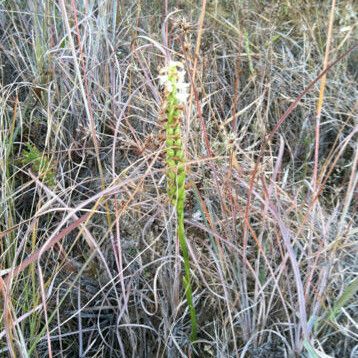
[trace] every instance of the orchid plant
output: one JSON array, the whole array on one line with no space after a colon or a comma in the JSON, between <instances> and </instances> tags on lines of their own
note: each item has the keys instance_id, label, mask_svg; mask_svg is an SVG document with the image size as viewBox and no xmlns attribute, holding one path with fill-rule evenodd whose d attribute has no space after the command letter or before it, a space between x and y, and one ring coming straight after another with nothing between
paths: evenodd
<instances>
[{"instance_id":1,"label":"orchid plant","mask_svg":"<svg viewBox=\"0 0 358 358\"><path fill-rule=\"evenodd\" d=\"M191 325L191 340L194 341L197 337L197 324L195 307L193 303L192 290L190 280L191 276L190 271L190 263L188 247L185 236L184 219L185 189L185 179L186 175L185 166L185 159L181 134L181 126L180 121L182 117L184 107L188 97L188 91L189 85L185 81L185 72L184 65L180 62L172 61L160 71L160 83L164 88L164 108L166 119L166 160L167 170L166 174L167 180L167 191L171 204L175 206L177 217L177 232L180 248L183 256L185 273L183 279L183 283L190 313Z\"/></svg>"}]
</instances>

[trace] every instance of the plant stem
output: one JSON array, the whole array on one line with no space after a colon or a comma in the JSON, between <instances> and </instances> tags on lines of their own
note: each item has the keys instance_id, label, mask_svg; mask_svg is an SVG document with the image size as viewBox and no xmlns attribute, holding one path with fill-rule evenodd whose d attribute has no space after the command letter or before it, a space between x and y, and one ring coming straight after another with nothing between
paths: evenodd
<instances>
[{"instance_id":1,"label":"plant stem","mask_svg":"<svg viewBox=\"0 0 358 358\"><path fill-rule=\"evenodd\" d=\"M190 281L190 260L188 247L185 236L184 216L185 194L185 161L181 135L180 120L182 109L180 105L178 93L179 85L186 86L179 81L184 77L178 74L177 64L169 66L166 70L168 71L166 78L167 83L166 94L166 103L165 110L167 122L166 125L166 152L167 174L167 187L168 195L172 204L176 207L177 221L177 231L178 239L184 262L184 271L183 283L190 313L191 325L191 341L197 340L197 321L195 308L193 302L192 289Z\"/></svg>"}]
</instances>

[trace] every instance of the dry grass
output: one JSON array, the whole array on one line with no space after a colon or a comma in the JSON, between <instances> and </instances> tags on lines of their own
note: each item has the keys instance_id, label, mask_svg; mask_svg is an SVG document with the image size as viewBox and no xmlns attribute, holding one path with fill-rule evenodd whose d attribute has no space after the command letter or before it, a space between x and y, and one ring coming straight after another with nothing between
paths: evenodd
<instances>
[{"instance_id":1,"label":"dry grass","mask_svg":"<svg viewBox=\"0 0 358 358\"><path fill-rule=\"evenodd\" d=\"M119 1L10 0L0 3L0 195L0 350L3 357L192 357L354 357L358 354L357 305L357 159L357 18L353 2L261 1L171 1L153 0ZM176 237L175 212L166 197L163 132L162 93L158 83L159 70L168 58L184 60L192 89L182 128L188 164L185 221L190 257L194 305L198 320L198 341L190 342L190 316L182 283L182 259ZM54 180L49 182L36 166L23 160L29 144L37 148Z\"/></svg>"}]
</instances>

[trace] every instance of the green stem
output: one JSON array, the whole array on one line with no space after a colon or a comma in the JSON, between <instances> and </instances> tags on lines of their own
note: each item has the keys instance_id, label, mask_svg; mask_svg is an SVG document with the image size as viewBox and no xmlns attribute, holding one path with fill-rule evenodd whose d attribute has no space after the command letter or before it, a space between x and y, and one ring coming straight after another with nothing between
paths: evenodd
<instances>
[{"instance_id":1,"label":"green stem","mask_svg":"<svg viewBox=\"0 0 358 358\"><path fill-rule=\"evenodd\" d=\"M191 329L192 329L190 338L194 342L197 338L197 321L195 308L193 302L192 293L192 289L190 281L190 262L188 248L187 243L185 238L184 223L184 215L180 215L177 212L178 220L178 238L184 261L184 265L185 275L183 279L183 283L188 304L190 313L191 321Z\"/></svg>"}]
</instances>

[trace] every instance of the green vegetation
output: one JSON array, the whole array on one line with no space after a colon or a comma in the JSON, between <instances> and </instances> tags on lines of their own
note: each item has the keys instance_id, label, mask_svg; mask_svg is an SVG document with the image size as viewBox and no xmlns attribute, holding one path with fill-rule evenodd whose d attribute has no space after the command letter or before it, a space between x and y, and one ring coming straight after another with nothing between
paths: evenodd
<instances>
[{"instance_id":1,"label":"green vegetation","mask_svg":"<svg viewBox=\"0 0 358 358\"><path fill-rule=\"evenodd\" d=\"M51 187L55 187L55 177L56 175L55 168L50 159L45 155L39 151L39 149L27 142L26 148L28 149L24 149L21 154L20 164L27 166L29 165L35 174L48 185Z\"/></svg>"}]
</instances>

